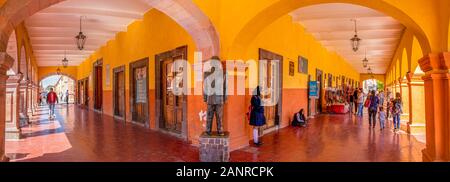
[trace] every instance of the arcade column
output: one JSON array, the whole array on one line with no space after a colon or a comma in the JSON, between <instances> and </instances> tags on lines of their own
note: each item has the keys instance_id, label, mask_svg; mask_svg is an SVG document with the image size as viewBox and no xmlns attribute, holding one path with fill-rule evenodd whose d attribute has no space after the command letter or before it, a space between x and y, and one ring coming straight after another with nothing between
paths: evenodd
<instances>
[{"instance_id":1,"label":"arcade column","mask_svg":"<svg viewBox=\"0 0 450 182\"><path fill-rule=\"evenodd\" d=\"M19 113L20 119L20 125L23 126L27 125L29 121L28 111L27 104L29 98L28 97L28 80L22 79L20 82L19 86L20 100L19 104L20 110L20 115Z\"/></svg>"},{"instance_id":2,"label":"arcade column","mask_svg":"<svg viewBox=\"0 0 450 182\"><path fill-rule=\"evenodd\" d=\"M34 107L32 103L33 103L33 83L31 82L28 83L27 94L27 114L29 118L31 118L33 114L33 107Z\"/></svg>"},{"instance_id":3,"label":"arcade column","mask_svg":"<svg viewBox=\"0 0 450 182\"><path fill-rule=\"evenodd\" d=\"M12 140L14 141L19 140L22 138L20 122L19 109L20 109L19 104L20 100L19 87L20 82L22 79L22 74L18 73L20 74L10 76L7 80L6 93L6 131L5 136L6 140Z\"/></svg>"},{"instance_id":4,"label":"arcade column","mask_svg":"<svg viewBox=\"0 0 450 182\"><path fill-rule=\"evenodd\" d=\"M431 54L419 60L420 67L425 72L425 76L423 77L425 89L425 100L426 122L426 149L423 150L423 161L450 161L450 129L449 125L450 119L449 115L450 111L449 105L450 101L449 79L450 55L449 51L444 53Z\"/></svg>"},{"instance_id":5,"label":"arcade column","mask_svg":"<svg viewBox=\"0 0 450 182\"><path fill-rule=\"evenodd\" d=\"M415 136L425 136L425 99L424 82L421 77L425 75L409 73L407 76L407 80L409 96L409 114L410 122L408 126L410 133Z\"/></svg>"},{"instance_id":6,"label":"arcade column","mask_svg":"<svg viewBox=\"0 0 450 182\"><path fill-rule=\"evenodd\" d=\"M407 132L408 133L410 133L410 129L409 127L411 122L410 117L410 94L408 86L408 81L405 77L404 79L399 80L400 86L403 110L403 112L400 119L401 121L401 129Z\"/></svg>"},{"instance_id":7,"label":"arcade column","mask_svg":"<svg viewBox=\"0 0 450 182\"><path fill-rule=\"evenodd\" d=\"M0 52L0 106L5 106L6 104L6 82L8 78L7 73L8 69L12 67L14 60L14 59L5 52ZM6 162L10 160L5 156L5 123L6 114L5 116L6 108L4 107L0 107L0 162Z\"/></svg>"}]
</instances>

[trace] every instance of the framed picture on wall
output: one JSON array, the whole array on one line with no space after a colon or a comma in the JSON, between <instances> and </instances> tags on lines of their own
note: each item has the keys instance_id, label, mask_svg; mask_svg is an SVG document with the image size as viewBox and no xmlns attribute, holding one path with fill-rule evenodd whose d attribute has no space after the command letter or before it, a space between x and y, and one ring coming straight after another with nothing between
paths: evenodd
<instances>
[{"instance_id":1,"label":"framed picture on wall","mask_svg":"<svg viewBox=\"0 0 450 182\"><path fill-rule=\"evenodd\" d=\"M289 64L289 74L290 76L294 76L295 64L293 61L290 61Z\"/></svg>"},{"instance_id":2,"label":"framed picture on wall","mask_svg":"<svg viewBox=\"0 0 450 182\"><path fill-rule=\"evenodd\" d=\"M298 72L304 74L308 74L308 60L306 58L299 56L298 65Z\"/></svg>"}]
</instances>

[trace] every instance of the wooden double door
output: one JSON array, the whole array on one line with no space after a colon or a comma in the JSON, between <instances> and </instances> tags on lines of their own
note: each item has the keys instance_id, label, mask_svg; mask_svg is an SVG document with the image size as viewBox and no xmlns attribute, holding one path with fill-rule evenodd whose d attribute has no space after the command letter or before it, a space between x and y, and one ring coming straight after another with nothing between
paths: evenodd
<instances>
[{"instance_id":1,"label":"wooden double door","mask_svg":"<svg viewBox=\"0 0 450 182\"><path fill-rule=\"evenodd\" d=\"M280 124L280 120L282 107L282 75L283 57L280 55L260 48L259 53L259 60L265 60L267 64L263 64L262 65L260 61L259 72L260 75L259 80L259 85L268 88L267 92L261 95L262 99L269 101L268 105L264 106L265 117L266 119L266 124L263 129L270 129Z\"/></svg>"},{"instance_id":2,"label":"wooden double door","mask_svg":"<svg viewBox=\"0 0 450 182\"><path fill-rule=\"evenodd\" d=\"M113 98L114 116L124 120L126 117L126 105L125 101L126 97L125 80L125 66L120 66L122 67L114 68L113 71Z\"/></svg>"},{"instance_id":3,"label":"wooden double door","mask_svg":"<svg viewBox=\"0 0 450 182\"><path fill-rule=\"evenodd\" d=\"M130 105L130 109L132 117L132 121L145 126L149 128L149 98L148 100L149 94L148 95L149 88L148 84L149 82L149 75L148 70L149 66L149 62L148 58L144 58L144 59L134 62L130 64Z\"/></svg>"},{"instance_id":4,"label":"wooden double door","mask_svg":"<svg viewBox=\"0 0 450 182\"><path fill-rule=\"evenodd\" d=\"M174 65L177 60L187 60L187 47L185 46L173 50L156 55L155 59L157 62L156 66L157 96L157 115L159 128L182 137L186 136L187 97L185 94L175 94L174 90L176 86L181 88L187 86L183 79L186 73L182 70L175 70Z\"/></svg>"},{"instance_id":5,"label":"wooden double door","mask_svg":"<svg viewBox=\"0 0 450 182\"><path fill-rule=\"evenodd\" d=\"M81 106L85 107L89 107L89 93L88 95L89 87L89 78L84 78L86 79L79 80L78 83L78 104Z\"/></svg>"}]
</instances>

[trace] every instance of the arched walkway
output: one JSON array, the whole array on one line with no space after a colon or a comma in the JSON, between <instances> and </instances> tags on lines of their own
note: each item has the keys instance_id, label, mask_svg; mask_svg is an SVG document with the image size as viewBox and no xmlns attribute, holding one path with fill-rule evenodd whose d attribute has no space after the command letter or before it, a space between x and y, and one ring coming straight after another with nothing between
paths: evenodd
<instances>
[{"instance_id":1,"label":"arched walkway","mask_svg":"<svg viewBox=\"0 0 450 182\"><path fill-rule=\"evenodd\" d=\"M232 58L241 55L246 52L246 46L250 44L258 35L263 29L279 18L297 9L313 5L329 3L346 3L358 5L370 8L384 13L389 16L393 17L410 30L412 31L419 41L423 49L423 54L425 55L431 52L430 44L424 32L421 28L414 20L399 9L383 1L361 0L305 0L301 1L295 0L280 0L263 10L250 20L239 33L236 37L232 46Z\"/></svg>"},{"instance_id":2,"label":"arched walkway","mask_svg":"<svg viewBox=\"0 0 450 182\"><path fill-rule=\"evenodd\" d=\"M219 55L220 47L219 38L215 28L209 19L192 1L176 0L166 0L162 1L158 0L144 0L148 4L169 16L186 30L191 35L195 42L198 50L203 52L203 57L207 58L213 55ZM0 51L2 52L6 50L7 42L9 37L15 26L37 12L65 0L20 0L18 1L7 1L3 8L2 7L3 12L1 12L7 21L0 22L0 29L2 34L1 38Z\"/></svg>"}]
</instances>

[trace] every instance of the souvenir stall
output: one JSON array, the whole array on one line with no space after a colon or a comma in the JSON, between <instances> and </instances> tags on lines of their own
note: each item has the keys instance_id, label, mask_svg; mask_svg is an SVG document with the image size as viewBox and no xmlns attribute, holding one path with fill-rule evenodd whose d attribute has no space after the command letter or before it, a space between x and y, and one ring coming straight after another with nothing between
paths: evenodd
<instances>
[{"instance_id":1,"label":"souvenir stall","mask_svg":"<svg viewBox=\"0 0 450 182\"><path fill-rule=\"evenodd\" d=\"M344 91L340 89L334 88L327 88L326 92L327 104L327 111L330 113L340 114L344 114L349 112L349 105L347 102L346 95Z\"/></svg>"}]
</instances>

